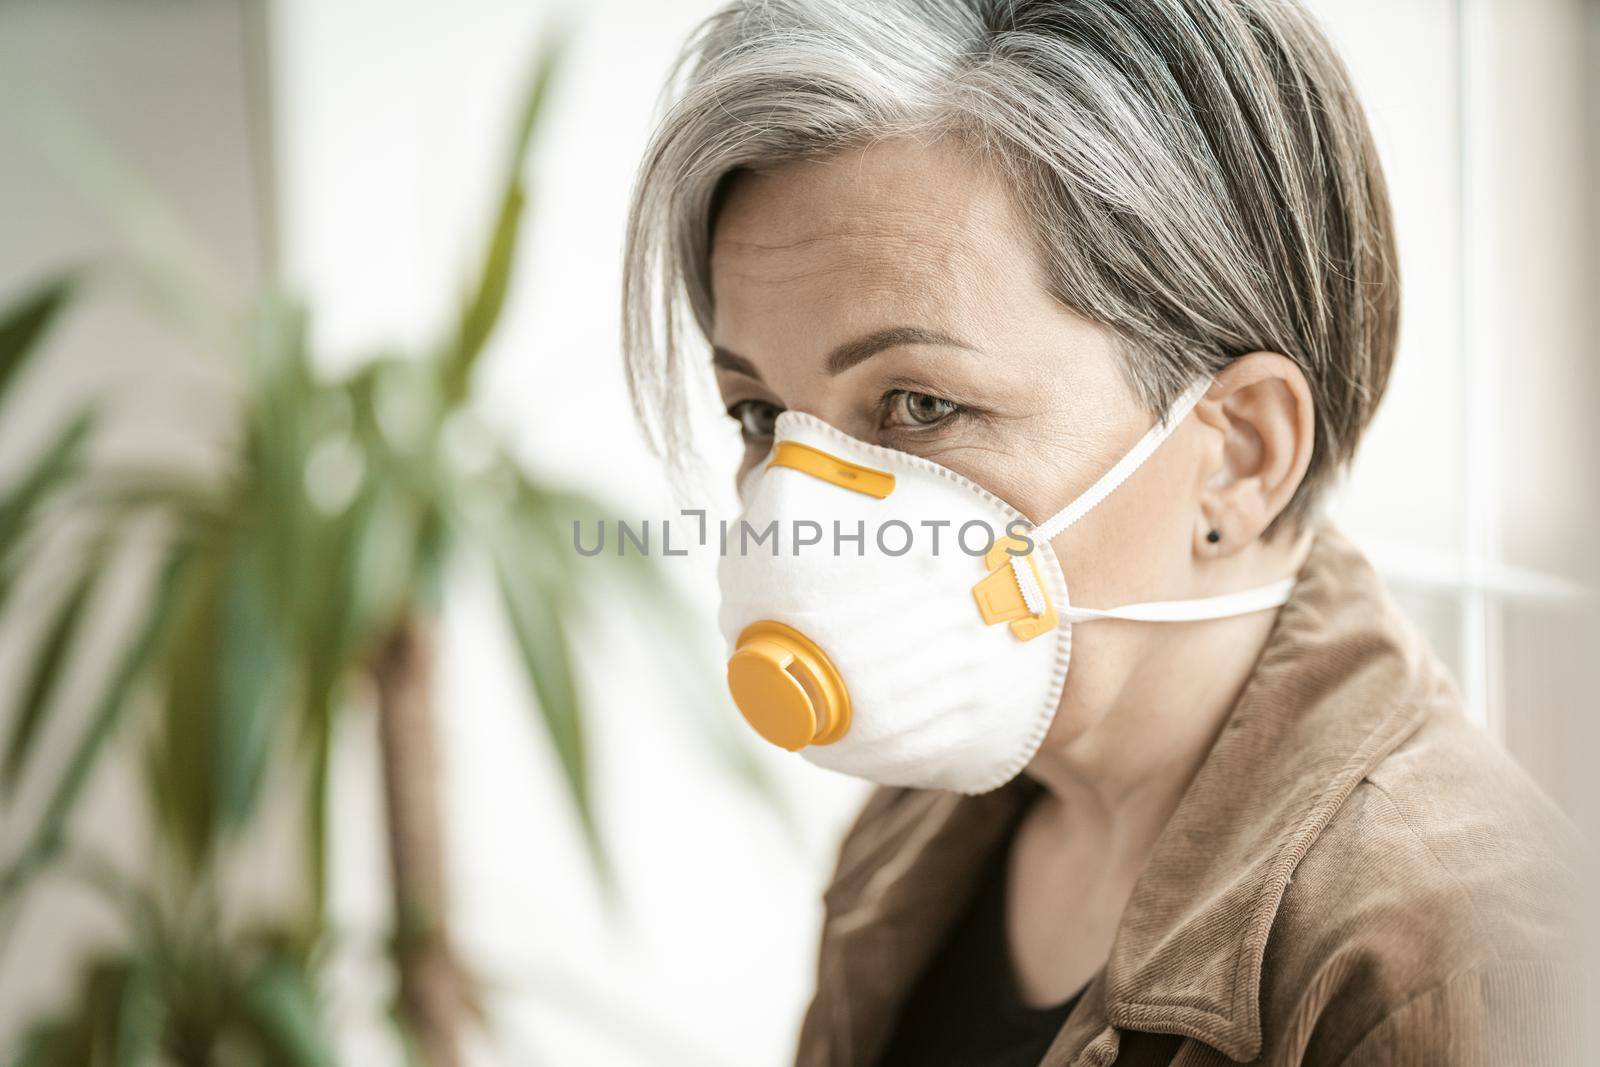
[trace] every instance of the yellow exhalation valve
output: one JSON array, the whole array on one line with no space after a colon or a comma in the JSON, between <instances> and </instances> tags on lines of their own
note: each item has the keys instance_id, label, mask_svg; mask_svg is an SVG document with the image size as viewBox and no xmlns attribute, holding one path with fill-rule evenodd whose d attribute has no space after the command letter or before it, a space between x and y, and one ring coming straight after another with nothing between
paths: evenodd
<instances>
[{"instance_id":1,"label":"yellow exhalation valve","mask_svg":"<svg viewBox=\"0 0 1600 1067\"><path fill-rule=\"evenodd\" d=\"M850 725L850 701L844 682L827 655L802 632L781 623L762 619L741 631L727 667L728 685L734 701L749 724L767 741L794 752L812 744L825 745L843 736Z\"/></svg>"}]
</instances>

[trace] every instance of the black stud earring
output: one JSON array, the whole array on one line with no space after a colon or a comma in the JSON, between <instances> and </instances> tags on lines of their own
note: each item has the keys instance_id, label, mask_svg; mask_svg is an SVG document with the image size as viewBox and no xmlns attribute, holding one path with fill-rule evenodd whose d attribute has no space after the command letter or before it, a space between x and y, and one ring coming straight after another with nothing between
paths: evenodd
<instances>
[{"instance_id":1,"label":"black stud earring","mask_svg":"<svg viewBox=\"0 0 1600 1067\"><path fill-rule=\"evenodd\" d=\"M1214 544L1220 542L1221 538L1220 532L1215 529L1211 529L1206 536L1207 542Z\"/></svg>"}]
</instances>

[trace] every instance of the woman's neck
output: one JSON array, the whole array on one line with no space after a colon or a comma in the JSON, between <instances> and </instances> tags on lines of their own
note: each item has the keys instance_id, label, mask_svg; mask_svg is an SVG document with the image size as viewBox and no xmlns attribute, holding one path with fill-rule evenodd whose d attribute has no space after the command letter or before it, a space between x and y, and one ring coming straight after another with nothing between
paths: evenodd
<instances>
[{"instance_id":1,"label":"woman's neck","mask_svg":"<svg viewBox=\"0 0 1600 1067\"><path fill-rule=\"evenodd\" d=\"M1264 612L1200 623L1178 624L1163 638L1153 658L1162 668L1143 672L1125 685L1094 725L1073 737L1046 741L1025 771L1046 788L1048 806L1055 809L1062 829L1080 843L1094 842L1110 873L1135 877L1209 752L1252 672L1272 629L1276 613ZM1309 537L1297 540L1266 573L1296 573L1309 547Z\"/></svg>"}]
</instances>

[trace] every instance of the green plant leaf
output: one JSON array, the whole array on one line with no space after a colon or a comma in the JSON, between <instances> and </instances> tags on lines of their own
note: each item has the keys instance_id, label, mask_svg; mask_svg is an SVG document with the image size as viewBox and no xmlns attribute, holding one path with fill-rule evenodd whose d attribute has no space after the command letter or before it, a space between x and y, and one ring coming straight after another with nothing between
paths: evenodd
<instances>
[{"instance_id":1,"label":"green plant leaf","mask_svg":"<svg viewBox=\"0 0 1600 1067\"><path fill-rule=\"evenodd\" d=\"M215 839L220 805L218 800L221 675L226 581L233 545L208 542L197 547L192 564L170 609L169 631L157 666L163 689L159 706L162 727L152 735L147 752L147 779L153 790L160 829L165 840L174 843L191 871L199 870Z\"/></svg>"},{"instance_id":2,"label":"green plant leaf","mask_svg":"<svg viewBox=\"0 0 1600 1067\"><path fill-rule=\"evenodd\" d=\"M345 611L345 641L352 654L359 654L365 646L372 645L403 613L415 587L417 540L416 519L412 508L387 484L377 489L353 534L356 540L352 564L351 600Z\"/></svg>"},{"instance_id":3,"label":"green plant leaf","mask_svg":"<svg viewBox=\"0 0 1600 1067\"><path fill-rule=\"evenodd\" d=\"M124 1043L124 1023L135 1023L130 1014L153 1007L148 1000L139 1003L146 991L138 988L138 965L131 957L118 953L103 955L90 961L81 974L71 1002L57 1015L32 1027L21 1043L22 1051L14 1062L20 1067L152 1067L158 1062L152 1057L134 1058L128 1054L141 1051ZM125 1036L136 1041L145 1036L136 1028Z\"/></svg>"},{"instance_id":4,"label":"green plant leaf","mask_svg":"<svg viewBox=\"0 0 1600 1067\"><path fill-rule=\"evenodd\" d=\"M262 1043L269 1062L287 1067L332 1067L336 1060L317 1005L312 979L300 965L290 959L279 957L269 961L248 980L244 992L244 1009Z\"/></svg>"},{"instance_id":5,"label":"green plant leaf","mask_svg":"<svg viewBox=\"0 0 1600 1067\"><path fill-rule=\"evenodd\" d=\"M111 1061L117 1067L154 1067L159 1061L159 1056L164 1010L156 984L142 966L135 965L127 970L122 982L116 1007L114 1057Z\"/></svg>"},{"instance_id":6,"label":"green plant leaf","mask_svg":"<svg viewBox=\"0 0 1600 1067\"><path fill-rule=\"evenodd\" d=\"M242 468L235 479L233 508L246 519L251 547L263 572L275 577L263 590L265 614L275 622L287 625L294 612L313 533L324 519L311 504L306 481L313 452L322 435L318 419L328 406L330 391L315 379L307 347L308 314L297 303L269 296L258 301L249 320L250 399L245 411Z\"/></svg>"},{"instance_id":7,"label":"green plant leaf","mask_svg":"<svg viewBox=\"0 0 1600 1067\"><path fill-rule=\"evenodd\" d=\"M16 374L45 335L49 327L66 304L77 282L75 273L56 277L40 285L0 315L0 398L4 397Z\"/></svg>"},{"instance_id":8,"label":"green plant leaf","mask_svg":"<svg viewBox=\"0 0 1600 1067\"><path fill-rule=\"evenodd\" d=\"M144 512L160 513L194 527L221 525L239 518L224 511L217 489L190 475L170 471L129 466L97 466L94 470L85 472L73 482L73 502L95 512L103 522L114 524L124 522Z\"/></svg>"},{"instance_id":9,"label":"green plant leaf","mask_svg":"<svg viewBox=\"0 0 1600 1067\"><path fill-rule=\"evenodd\" d=\"M8 796L13 792L39 732L45 713L57 689L85 608L99 577L101 562L96 551L85 564L83 571L60 604L36 651L0 769L0 790Z\"/></svg>"},{"instance_id":10,"label":"green plant leaf","mask_svg":"<svg viewBox=\"0 0 1600 1067\"><path fill-rule=\"evenodd\" d=\"M512 560L524 583L541 589L569 628L599 629L612 625L611 620L594 618L592 610L599 589L624 598L633 609L630 614L655 640L659 666L672 677L664 702L689 716L692 727L708 740L713 757L767 805L794 840L803 841L799 816L760 759L715 671L702 668L717 661L699 629L684 623L693 613L662 571L659 560L634 553L621 557L610 551L591 558L578 555L573 546L573 522L591 525L613 511L591 496L574 490L539 486L506 455L486 482L461 493L457 511L469 520L465 524L493 558ZM496 483L510 483L512 502L508 507ZM579 581L579 568L592 568L587 578Z\"/></svg>"},{"instance_id":11,"label":"green plant leaf","mask_svg":"<svg viewBox=\"0 0 1600 1067\"><path fill-rule=\"evenodd\" d=\"M158 578L144 622L118 662L93 713L24 848L0 877L0 913L10 908L35 874L46 866L64 844L64 828L109 737L114 733L136 684L150 662L168 625L173 600L190 555L186 544L172 551ZM0 920L0 938L13 926Z\"/></svg>"},{"instance_id":12,"label":"green plant leaf","mask_svg":"<svg viewBox=\"0 0 1600 1067\"><path fill-rule=\"evenodd\" d=\"M715 672L699 669L716 660L695 627L683 625L693 611L666 577L658 559L631 552L620 557L610 551L591 559L576 555L570 539L574 521L591 525L612 510L581 491L537 487L523 476L518 493L526 509L538 518L545 544L553 546L547 566L570 568L586 563L603 567L607 579L621 587L621 593L636 610L632 615L660 640L659 665L673 676L671 705L692 715L693 726L709 740L713 755L741 782L767 803L797 842L802 839L800 822L778 785L757 758L735 708ZM588 598L572 598L568 609L573 613L587 615ZM558 580L558 588L571 589L578 585L569 577ZM586 619L591 625L601 625L600 620Z\"/></svg>"},{"instance_id":13,"label":"green plant leaf","mask_svg":"<svg viewBox=\"0 0 1600 1067\"><path fill-rule=\"evenodd\" d=\"M332 732L332 694L324 698L314 725L305 780L305 852L307 867L306 876L309 898L309 911L307 923L311 936L321 935L327 924L328 886L329 878L328 859L331 758L333 741Z\"/></svg>"},{"instance_id":14,"label":"green plant leaf","mask_svg":"<svg viewBox=\"0 0 1600 1067\"><path fill-rule=\"evenodd\" d=\"M444 372L446 397L452 402L464 397L473 367L500 320L515 263L520 225L529 195L525 173L527 157L565 44L558 35L546 38L532 66L532 76L521 107L513 138L507 172L479 280L462 316L455 342L448 352Z\"/></svg>"},{"instance_id":15,"label":"green plant leaf","mask_svg":"<svg viewBox=\"0 0 1600 1067\"><path fill-rule=\"evenodd\" d=\"M614 899L616 885L614 873L602 841L594 811L585 750L582 709L579 702L572 659L565 628L553 597L527 580L509 552L497 561L497 572L503 601L527 677L533 687L543 722L555 750L583 830L585 842L605 893ZM503 544L513 544L515 539L508 537Z\"/></svg>"},{"instance_id":16,"label":"green plant leaf","mask_svg":"<svg viewBox=\"0 0 1600 1067\"><path fill-rule=\"evenodd\" d=\"M214 758L218 812L222 826L233 830L244 825L252 813L270 750L276 716L288 697L284 668L284 639L268 614L270 580L253 552L246 546L232 558L221 596L220 651L215 713L217 746Z\"/></svg>"},{"instance_id":17,"label":"green plant leaf","mask_svg":"<svg viewBox=\"0 0 1600 1067\"><path fill-rule=\"evenodd\" d=\"M50 492L74 474L80 467L84 447L93 424L93 412L84 410L67 422L45 447L39 459L22 478L16 487L0 499L0 554L12 550L21 540L28 524L39 504Z\"/></svg>"},{"instance_id":18,"label":"green plant leaf","mask_svg":"<svg viewBox=\"0 0 1600 1067\"><path fill-rule=\"evenodd\" d=\"M319 527L313 564L305 587L299 591L297 622L288 629L296 663L302 667L303 687L300 696L300 739L306 757L305 842L311 903L309 921L313 931L322 929L326 909L328 825L328 788L335 714L339 706L345 678L367 635L358 632L358 606L368 600L360 585L365 574L362 550L368 539L376 495L369 476L348 507Z\"/></svg>"},{"instance_id":19,"label":"green plant leaf","mask_svg":"<svg viewBox=\"0 0 1600 1067\"><path fill-rule=\"evenodd\" d=\"M449 395L456 398L464 394L471 371L498 323L509 287L522 213L526 202L526 192L520 180L508 189L497 217L482 276L476 293L463 316L456 347L451 357L446 386Z\"/></svg>"}]
</instances>

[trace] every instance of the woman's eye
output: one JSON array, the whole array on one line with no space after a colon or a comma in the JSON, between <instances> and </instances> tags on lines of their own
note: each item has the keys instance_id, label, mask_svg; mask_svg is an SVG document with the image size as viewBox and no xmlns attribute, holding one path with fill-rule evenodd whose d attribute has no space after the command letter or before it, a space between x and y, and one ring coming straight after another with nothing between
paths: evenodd
<instances>
[{"instance_id":1,"label":"woman's eye","mask_svg":"<svg viewBox=\"0 0 1600 1067\"><path fill-rule=\"evenodd\" d=\"M960 411L960 406L951 401L927 394L906 390L896 390L890 393L886 422L891 426L898 424L925 427L940 423Z\"/></svg>"},{"instance_id":2,"label":"woman's eye","mask_svg":"<svg viewBox=\"0 0 1600 1067\"><path fill-rule=\"evenodd\" d=\"M746 443L763 440L771 438L774 432L776 419L783 409L773 403L757 400L744 400L731 405L727 410L728 415L739 423L741 435Z\"/></svg>"}]
</instances>

